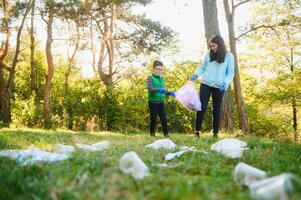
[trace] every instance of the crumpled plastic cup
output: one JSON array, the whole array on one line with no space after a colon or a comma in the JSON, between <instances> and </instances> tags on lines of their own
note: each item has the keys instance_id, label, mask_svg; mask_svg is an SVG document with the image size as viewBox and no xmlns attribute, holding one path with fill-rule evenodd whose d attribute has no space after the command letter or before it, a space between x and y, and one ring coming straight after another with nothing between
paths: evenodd
<instances>
[{"instance_id":1,"label":"crumpled plastic cup","mask_svg":"<svg viewBox=\"0 0 301 200\"><path fill-rule=\"evenodd\" d=\"M144 178L145 177L150 175L149 169L136 153L137 152L131 151L126 153L121 157L121 158L119 162L119 167L124 173L131 174L134 178L136 180L140 180Z\"/></svg>"},{"instance_id":2,"label":"crumpled plastic cup","mask_svg":"<svg viewBox=\"0 0 301 200\"><path fill-rule=\"evenodd\" d=\"M220 153L225 156L231 158L240 158L242 155L244 150L246 149L247 143L243 141L236 139L229 138L218 141L218 142L211 145L211 150L218 151L216 152Z\"/></svg>"},{"instance_id":3,"label":"crumpled plastic cup","mask_svg":"<svg viewBox=\"0 0 301 200\"><path fill-rule=\"evenodd\" d=\"M267 177L267 173L264 171L254 167L246 164L242 162L241 162L237 164L234 170L234 180L238 183L242 185L248 186L253 183L260 180L264 179Z\"/></svg>"},{"instance_id":4,"label":"crumpled plastic cup","mask_svg":"<svg viewBox=\"0 0 301 200\"><path fill-rule=\"evenodd\" d=\"M146 145L147 148L151 148L156 149L164 148L169 150L171 149L173 149L177 146L169 139L158 139L160 140L156 140L154 143Z\"/></svg>"},{"instance_id":5,"label":"crumpled plastic cup","mask_svg":"<svg viewBox=\"0 0 301 200\"><path fill-rule=\"evenodd\" d=\"M186 152L190 152L188 151L194 152L198 150L193 146L191 147L183 146L179 149L181 149L180 151L173 153L167 153L169 154L165 155L164 160L167 161L171 160L177 157L179 157Z\"/></svg>"},{"instance_id":6,"label":"crumpled plastic cup","mask_svg":"<svg viewBox=\"0 0 301 200\"><path fill-rule=\"evenodd\" d=\"M301 198L301 188L300 179L299 179L294 175L290 173L283 173L283 174L259 181L249 185L250 192L252 197L257 200L276 200L274 199L281 200L300 200Z\"/></svg>"}]
</instances>

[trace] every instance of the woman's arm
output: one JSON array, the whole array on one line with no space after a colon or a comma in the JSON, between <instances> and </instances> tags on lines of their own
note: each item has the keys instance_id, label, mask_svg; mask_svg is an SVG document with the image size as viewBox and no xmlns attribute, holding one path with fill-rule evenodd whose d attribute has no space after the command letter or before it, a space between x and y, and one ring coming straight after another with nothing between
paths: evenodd
<instances>
[{"instance_id":1,"label":"woman's arm","mask_svg":"<svg viewBox=\"0 0 301 200\"><path fill-rule=\"evenodd\" d=\"M227 60L227 64L226 75L224 83L225 81L227 85L228 87L230 83L233 79L234 75L234 57L232 53L230 52L229 51L229 56Z\"/></svg>"}]
</instances>

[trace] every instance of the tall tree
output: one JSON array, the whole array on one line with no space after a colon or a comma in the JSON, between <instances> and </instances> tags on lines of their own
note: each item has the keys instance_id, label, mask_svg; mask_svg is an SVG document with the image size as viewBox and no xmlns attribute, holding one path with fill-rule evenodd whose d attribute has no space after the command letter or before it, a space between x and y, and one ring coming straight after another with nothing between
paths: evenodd
<instances>
[{"instance_id":1,"label":"tall tree","mask_svg":"<svg viewBox=\"0 0 301 200\"><path fill-rule=\"evenodd\" d=\"M34 23L35 5L35 0L32 0L31 15L31 21L30 34L31 46L30 44L31 54L31 59L30 63L31 67L31 72L30 76L31 84L31 89L33 93L34 91L36 95L37 91L36 77L35 68L35 36L34 29L35 31Z\"/></svg>"},{"instance_id":2,"label":"tall tree","mask_svg":"<svg viewBox=\"0 0 301 200\"><path fill-rule=\"evenodd\" d=\"M10 5L8 1L4 0L2 2L3 13L4 13L2 21L2 27L6 35L6 39L4 43L3 43L1 47L0 66L0 95L1 93L0 101L1 99L2 118L3 122L8 125L11 123L11 111L10 104L11 92L14 82L14 78L19 55L20 53L20 43L21 35L26 18L31 6L31 0L26 3L18 2L17 1L10 11ZM17 18L21 13L24 7L26 8L25 13L23 14L20 26L18 28L16 39L16 46L13 59L11 66L8 66L6 60L9 46L10 30L9 23L11 20L10 16ZM5 80L4 69L9 72L7 82Z\"/></svg>"},{"instance_id":3,"label":"tall tree","mask_svg":"<svg viewBox=\"0 0 301 200\"><path fill-rule=\"evenodd\" d=\"M170 44L173 39L173 34L171 30L165 27L163 27L158 23L145 18L145 16L139 16L132 14L131 9L134 5L145 5L151 2L148 0L138 0L116 1L110 0L112 1L98 1L86 3L86 7L90 8L91 17L96 28L95 33L99 35L99 40L97 46L99 51L98 55L97 72L101 80L107 87L111 87L119 78L118 74L121 70L120 63L124 63L134 56L141 54L146 54L150 52L157 52L166 45Z\"/></svg>"},{"instance_id":4,"label":"tall tree","mask_svg":"<svg viewBox=\"0 0 301 200\"><path fill-rule=\"evenodd\" d=\"M45 128L50 128L52 127L51 118L51 90L52 86L51 86L54 73L54 65L52 53L53 31L53 23L55 11L55 2L52 0L46 0L45 5L45 12L41 13L42 18L45 22L47 26L47 32L46 49L46 53L48 70L46 76L44 91L44 103L43 108L44 124ZM46 20L45 15L47 15L47 19Z\"/></svg>"},{"instance_id":5,"label":"tall tree","mask_svg":"<svg viewBox=\"0 0 301 200\"><path fill-rule=\"evenodd\" d=\"M208 45L209 38L215 35L220 35L219 25L218 20L218 13L216 4L216 0L203 0L203 13L204 17L205 33L206 40ZM221 125L226 131L230 131L234 130L234 123L233 102L233 98L231 94L230 89L228 89L225 93L223 99L222 111L221 118Z\"/></svg>"},{"instance_id":6,"label":"tall tree","mask_svg":"<svg viewBox=\"0 0 301 200\"><path fill-rule=\"evenodd\" d=\"M226 17L228 26L230 49L233 54L234 58L235 73L234 74L234 87L235 97L237 105L238 116L239 120L239 127L242 131L246 133L249 132L248 120L247 115L245 108L242 94L241 89L240 77L239 73L238 60L238 56L236 46L235 28L234 25L235 13L235 9L239 6L250 1L251 0L247 0L241 1L235 5L233 0L231 2L231 11L228 0L223 0Z\"/></svg>"}]
</instances>

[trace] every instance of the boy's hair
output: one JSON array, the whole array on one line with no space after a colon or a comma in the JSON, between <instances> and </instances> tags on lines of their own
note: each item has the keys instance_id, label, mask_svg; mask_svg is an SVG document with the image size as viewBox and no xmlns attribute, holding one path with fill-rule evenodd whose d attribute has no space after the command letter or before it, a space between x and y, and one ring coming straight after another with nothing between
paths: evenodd
<instances>
[{"instance_id":1,"label":"boy's hair","mask_svg":"<svg viewBox=\"0 0 301 200\"><path fill-rule=\"evenodd\" d=\"M161 61L157 60L155 60L153 64L153 69L158 66L163 66L163 63Z\"/></svg>"}]
</instances>

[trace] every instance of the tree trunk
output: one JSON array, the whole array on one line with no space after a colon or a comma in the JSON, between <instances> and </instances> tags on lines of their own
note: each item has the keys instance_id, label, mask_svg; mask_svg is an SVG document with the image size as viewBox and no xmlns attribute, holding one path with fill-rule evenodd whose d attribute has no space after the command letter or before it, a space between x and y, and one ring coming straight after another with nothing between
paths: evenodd
<instances>
[{"instance_id":1,"label":"tree trunk","mask_svg":"<svg viewBox=\"0 0 301 200\"><path fill-rule=\"evenodd\" d=\"M53 41L52 36L52 26L53 22L54 12L53 8L50 8L49 11L48 15L47 28L47 33L46 50L46 54L48 67L48 71L46 77L44 92L44 104L43 108L44 114L44 124L45 128L49 128L48 129L52 127L51 120L51 90L52 86L51 86L54 73L54 67L51 49L52 41Z\"/></svg>"},{"instance_id":2,"label":"tree trunk","mask_svg":"<svg viewBox=\"0 0 301 200\"><path fill-rule=\"evenodd\" d=\"M220 35L218 19L217 15L218 16L216 4L216 0L202 0L203 4L203 11L205 30L205 35L208 49L209 49L208 42L211 37L215 35ZM234 130L234 123L233 102L233 98L230 92L226 91L224 95L223 100L221 115L221 127L226 131L230 131Z\"/></svg>"},{"instance_id":3,"label":"tree trunk","mask_svg":"<svg viewBox=\"0 0 301 200\"><path fill-rule=\"evenodd\" d=\"M16 66L18 61L18 57L20 52L20 42L22 30L24 26L25 20L29 11L31 3L31 1L29 1L24 15L23 16L20 26L18 30L16 41L16 47L15 54L13 59L12 66L9 70L9 75L6 87L6 89L4 85L5 85L3 69L5 68L4 60L7 54L8 48L8 40L9 36L7 36L7 40L6 40L3 54L1 55L0 62L0 69L1 67L0 76L0 84L1 102L2 112L3 116L2 117L5 124L7 124L11 123L11 117L10 100L11 90L13 86L14 82L14 77L16 70ZM6 33L9 34L8 24L6 23L5 25ZM6 16L7 12L6 14L6 8L4 8L4 12ZM2 2L5 3L5 7L7 6L6 2Z\"/></svg>"},{"instance_id":4,"label":"tree trunk","mask_svg":"<svg viewBox=\"0 0 301 200\"><path fill-rule=\"evenodd\" d=\"M31 73L30 77L31 83L31 91L35 93L37 95L36 75L35 70L35 44L34 27L34 16L35 4L35 0L32 1L31 19L31 26L30 33L31 43L30 47L31 53L31 63L30 61L31 69Z\"/></svg>"},{"instance_id":5,"label":"tree trunk","mask_svg":"<svg viewBox=\"0 0 301 200\"><path fill-rule=\"evenodd\" d=\"M292 100L292 105L293 117L293 121L294 137L295 141L298 141L298 129L297 114L297 109L296 100L294 97Z\"/></svg>"},{"instance_id":6,"label":"tree trunk","mask_svg":"<svg viewBox=\"0 0 301 200\"><path fill-rule=\"evenodd\" d=\"M101 24L97 24L99 29L102 34L102 37L100 49L98 64L98 73L101 80L106 86L107 87L111 87L113 84L113 76L115 72L113 71L114 61L114 53L115 49L114 42L114 25L115 9L115 5L111 4L113 5L110 5L110 12L111 16L103 16L103 30L100 25ZM104 66L104 62L107 55L108 55L108 73L109 74L105 73ZM110 19L110 21L107 20Z\"/></svg>"},{"instance_id":7,"label":"tree trunk","mask_svg":"<svg viewBox=\"0 0 301 200\"><path fill-rule=\"evenodd\" d=\"M11 68L7 67L4 61L8 53L9 42L10 34L8 24L6 20L4 20L3 25L3 31L6 35L6 39L1 46L0 66L0 90L1 118L5 124L9 126L11 122L11 115L10 110L9 99L8 94L6 88L4 72L5 68L10 74ZM2 4L4 16L4 18L8 18L9 17L8 8L8 2L4 0L2 0Z\"/></svg>"},{"instance_id":8,"label":"tree trunk","mask_svg":"<svg viewBox=\"0 0 301 200\"><path fill-rule=\"evenodd\" d=\"M228 0L224 0L224 5L226 16L228 27L229 34L230 48L231 52L233 53L234 59L235 72L234 73L234 85L235 97L237 104L237 108L239 120L239 127L242 131L246 133L249 132L248 122L247 115L245 109L243 98L241 91L240 77L239 75L238 60L237 56L236 43L234 25L235 8L233 4L232 7L232 14L230 11Z\"/></svg>"}]
</instances>

